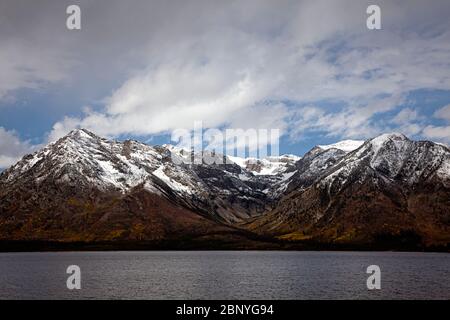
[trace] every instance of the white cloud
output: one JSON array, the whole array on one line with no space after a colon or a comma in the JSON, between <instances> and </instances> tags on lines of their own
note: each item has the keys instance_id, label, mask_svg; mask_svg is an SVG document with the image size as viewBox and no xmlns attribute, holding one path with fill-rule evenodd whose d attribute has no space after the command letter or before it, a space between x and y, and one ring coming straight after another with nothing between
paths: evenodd
<instances>
[{"instance_id":1,"label":"white cloud","mask_svg":"<svg viewBox=\"0 0 450 320\"><path fill-rule=\"evenodd\" d=\"M435 126L429 125L431 126L426 126L423 130L423 135L428 138L450 143L450 126Z\"/></svg>"},{"instance_id":2,"label":"white cloud","mask_svg":"<svg viewBox=\"0 0 450 320\"><path fill-rule=\"evenodd\" d=\"M18 40L10 41L2 41L2 48L0 51L0 68L1 72L0 81L0 99L7 97L14 90L26 88L31 89L43 88L47 86L51 83L57 83L67 79L69 70L73 67L74 62L61 51L43 46L32 44Z\"/></svg>"},{"instance_id":3,"label":"white cloud","mask_svg":"<svg viewBox=\"0 0 450 320\"><path fill-rule=\"evenodd\" d=\"M441 108L434 113L434 117L441 119L444 119L450 121L450 104Z\"/></svg>"},{"instance_id":4,"label":"white cloud","mask_svg":"<svg viewBox=\"0 0 450 320\"><path fill-rule=\"evenodd\" d=\"M27 141L21 141L20 139L14 131L8 131L1 127L0 128L0 169L6 168L10 166L19 160L24 154L29 153L35 150L38 146L34 146Z\"/></svg>"},{"instance_id":5,"label":"white cloud","mask_svg":"<svg viewBox=\"0 0 450 320\"><path fill-rule=\"evenodd\" d=\"M237 122L255 126L263 111L254 106L261 106L266 101L291 101L295 103L315 105L317 101L341 101L345 106L340 110L328 110L318 107L318 115L309 123L303 115L293 121L286 117L278 117L283 124L278 124L293 131L292 137L300 137L303 130L318 130L332 136L357 137L375 135L390 126L376 122L373 116L394 110L404 100L404 96L412 90L425 88L450 89L450 63L450 30L433 37L408 30L410 23L394 4L388 13L396 18L402 26L384 24L386 31L370 33L364 26L364 5L318 2L286 2L283 7L284 11L272 20L260 21L254 27L238 14L235 25L230 22L239 7L235 4L225 8L214 25L210 17L200 16L195 24L209 26L192 34L180 32L175 38L182 39L179 44L173 44L168 53L163 46L159 53L153 50L146 69L133 75L108 98L105 110L87 113L82 119L68 118L57 124L52 136L56 136L74 126L86 127L104 135L135 134L144 135L164 132L182 127L190 127L199 119L208 127L215 127ZM414 111L405 109L392 121L410 132L417 132L417 124L409 124L415 116ZM327 20L326 24L317 24L318 18ZM275 9L267 4L261 11ZM412 19L419 13L413 12L407 19ZM264 29L265 33L258 33L253 29ZM249 21L256 21L254 16L248 16Z\"/></svg>"},{"instance_id":6,"label":"white cloud","mask_svg":"<svg viewBox=\"0 0 450 320\"><path fill-rule=\"evenodd\" d=\"M330 137L340 137L362 139L375 136L379 133L390 129L388 125L373 121L373 117L378 114L388 112L404 102L403 96L391 96L382 98L374 98L362 104L351 104L337 110L332 109L326 111L319 107L315 106L307 106L296 110L290 133L291 138L295 140L310 132L317 132L322 133Z\"/></svg>"},{"instance_id":7,"label":"white cloud","mask_svg":"<svg viewBox=\"0 0 450 320\"><path fill-rule=\"evenodd\" d=\"M80 1L81 7L89 11L89 20L77 34L66 31L57 12L64 12L64 4L29 4L32 17L22 11L20 5L0 16L9 28L0 29L3 53L0 57L0 70L5 70L5 77L0 79L0 96L22 87L39 88L49 83L58 83L69 77L75 90L94 90L106 83L116 89L104 100L104 109L86 110L82 116L66 116L53 126L48 138L53 141L76 127L85 127L101 135L112 136L123 134L149 135L167 132L177 128L190 128L199 119L208 127L244 127L276 126L294 139L299 139L308 132L315 131L338 138L365 138L394 127L414 135L424 126L411 109L400 111L392 121L379 121L379 116L397 110L409 92L418 89L450 89L450 24L446 12L450 7L447 0L437 0L431 4L418 0L410 0L408 4L380 0L384 30L368 31L365 23L368 1L303 1L293 0L271 1L259 0L237 1L136 1L132 5L119 1ZM73 70L74 60L82 62Z\"/></svg>"},{"instance_id":8,"label":"white cloud","mask_svg":"<svg viewBox=\"0 0 450 320\"><path fill-rule=\"evenodd\" d=\"M409 123L414 121L417 120L418 116L417 111L409 108L405 108L401 110L392 120L393 123L401 125Z\"/></svg>"},{"instance_id":9,"label":"white cloud","mask_svg":"<svg viewBox=\"0 0 450 320\"><path fill-rule=\"evenodd\" d=\"M423 128L423 135L428 138L450 143L450 125L445 125L441 126L430 125ZM450 105L446 105L436 111L433 115L436 118L445 120L449 124L450 124Z\"/></svg>"},{"instance_id":10,"label":"white cloud","mask_svg":"<svg viewBox=\"0 0 450 320\"><path fill-rule=\"evenodd\" d=\"M397 131L402 133L410 137L414 136L422 132L423 126L423 117L420 116L416 110L409 108L404 108L398 112L395 117L392 118L391 122L395 127L388 131Z\"/></svg>"}]
</instances>

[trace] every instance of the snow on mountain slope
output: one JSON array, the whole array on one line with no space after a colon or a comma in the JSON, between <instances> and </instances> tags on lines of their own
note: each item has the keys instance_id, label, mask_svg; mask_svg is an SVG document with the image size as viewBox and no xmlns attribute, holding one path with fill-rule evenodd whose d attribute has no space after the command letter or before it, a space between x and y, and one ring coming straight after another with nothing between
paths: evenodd
<instances>
[{"instance_id":1,"label":"snow on mountain slope","mask_svg":"<svg viewBox=\"0 0 450 320\"><path fill-rule=\"evenodd\" d=\"M229 164L234 163L243 169L252 173L255 175L275 175L283 173L291 165L300 159L301 157L293 155L270 156L260 159L250 157L246 158L220 154L214 154L209 151L203 151L203 157L209 156L211 160L207 160L212 163L221 164L227 163ZM179 159L185 163L194 162L195 157L192 152L184 148L180 148L166 143L163 147L169 149L174 157L179 157ZM194 164L198 164L202 162L200 158Z\"/></svg>"},{"instance_id":2,"label":"snow on mountain slope","mask_svg":"<svg viewBox=\"0 0 450 320\"><path fill-rule=\"evenodd\" d=\"M254 158L245 158L230 156L227 157L242 168L251 172L255 175L276 175L284 173L287 170L297 161L301 159L301 157L293 155L283 155L279 156L272 156L260 159Z\"/></svg>"},{"instance_id":3,"label":"snow on mountain slope","mask_svg":"<svg viewBox=\"0 0 450 320\"><path fill-rule=\"evenodd\" d=\"M360 140L345 140L329 145L318 145L321 149L326 150L333 148L335 148L341 150L345 152L349 152L353 151L357 149L362 145L363 145L364 141Z\"/></svg>"},{"instance_id":4,"label":"snow on mountain slope","mask_svg":"<svg viewBox=\"0 0 450 320\"><path fill-rule=\"evenodd\" d=\"M306 153L304 157L296 163L296 169L295 173L285 184L286 186L281 190L284 191L302 190L308 187L322 176L326 170L334 166L340 159L346 155L345 151L335 148L323 149L319 147L316 147Z\"/></svg>"},{"instance_id":5,"label":"snow on mountain slope","mask_svg":"<svg viewBox=\"0 0 450 320\"><path fill-rule=\"evenodd\" d=\"M438 175L444 179L450 179L450 160L448 157L441 165L438 170L437 173Z\"/></svg>"},{"instance_id":6,"label":"snow on mountain slope","mask_svg":"<svg viewBox=\"0 0 450 320\"><path fill-rule=\"evenodd\" d=\"M257 179L252 172L235 164L203 164L201 155L194 155L194 163L189 163L192 153L169 145L152 147L136 141L127 140L123 142L113 141L101 138L86 130L80 129L71 132L66 136L31 155L26 156L15 165L1 174L0 179L2 186L14 188L14 185L57 183L67 185L86 190L93 188L106 192L118 192L125 194L140 186L149 191L169 198L193 209L207 211L212 215L218 215L225 220L230 221L245 217L257 212L262 212L266 203L270 202L262 191L270 185L265 179ZM213 163L223 160L223 156L205 152L203 156L213 160ZM221 208L219 213L216 208Z\"/></svg>"},{"instance_id":7,"label":"snow on mountain slope","mask_svg":"<svg viewBox=\"0 0 450 320\"><path fill-rule=\"evenodd\" d=\"M213 160L222 160L225 156L209 152L197 155L170 145L150 146L131 140L120 142L101 138L88 131L81 129L72 131L66 136L31 155L26 156L13 166L0 174L0 235L15 239L75 239L81 232L87 240L100 231L101 239L114 239L118 236L135 240L142 239L142 228L147 228L146 235L156 239L162 239L176 230L188 230L192 228L201 235L208 234L210 227L200 231L194 220L206 220L208 225L221 226L226 223L262 234L285 234L295 237L315 237L332 240L372 240L368 235L387 231L414 230L431 241L444 241L441 235L448 235L450 179L450 150L447 146L427 141L411 141L402 134L394 133L381 135L365 142L342 142L326 146L316 146L301 158L289 155L259 159L245 159L229 156L233 163L209 164L200 161L204 155ZM172 228L185 218L179 229Z\"/></svg>"},{"instance_id":8,"label":"snow on mountain slope","mask_svg":"<svg viewBox=\"0 0 450 320\"><path fill-rule=\"evenodd\" d=\"M364 143L364 141L352 140L346 140L328 145L318 145L305 154L303 158L298 158L295 164L295 172L282 182L275 186L275 194L280 195L284 192L289 192L295 189L303 189L311 185L315 181L321 177L325 171L333 166L343 157L348 153L357 149Z\"/></svg>"},{"instance_id":9,"label":"snow on mountain slope","mask_svg":"<svg viewBox=\"0 0 450 320\"><path fill-rule=\"evenodd\" d=\"M358 149L348 154L337 163L320 182L321 185L335 186L339 191L348 181L358 179L361 181L369 177L378 177L387 181L395 181L409 185L413 185L417 183L431 178L436 175L446 183L450 178L448 174L448 169L450 161L450 150L445 146L427 141L412 141L402 134L398 133L392 133L390 134L384 134L367 141Z\"/></svg>"},{"instance_id":10,"label":"snow on mountain slope","mask_svg":"<svg viewBox=\"0 0 450 320\"><path fill-rule=\"evenodd\" d=\"M150 173L159 167L162 156L153 148L135 141L116 142L100 138L85 130L80 129L73 131L63 138L47 146L43 149L25 157L11 168L5 171L6 183L10 183L18 179L26 178L30 175L38 182L50 177L55 182L65 182L84 185L94 185L103 190L115 189L123 192L143 182L148 177Z\"/></svg>"},{"instance_id":11,"label":"snow on mountain slope","mask_svg":"<svg viewBox=\"0 0 450 320\"><path fill-rule=\"evenodd\" d=\"M231 164L222 155L208 152L202 155L228 164L210 164L202 163L201 155L194 155L186 150L167 145L153 147L136 141L117 142L101 138L86 130L79 129L33 154L25 157L15 165L0 174L0 183L5 190L20 185L47 183L67 184L76 188L95 188L107 192L112 191L124 194L139 186L150 192L165 196L196 210L201 210L228 221L235 221L262 213L287 193L304 190L317 182L324 186L342 189L347 182L374 176L384 179L410 184L435 176L450 185L450 161L449 150L446 146L426 141L412 141L400 134L386 134L367 141L361 145L360 141L342 141L332 145L315 147L302 158L290 155L260 159L227 156ZM192 155L196 161L188 163Z\"/></svg>"}]
</instances>

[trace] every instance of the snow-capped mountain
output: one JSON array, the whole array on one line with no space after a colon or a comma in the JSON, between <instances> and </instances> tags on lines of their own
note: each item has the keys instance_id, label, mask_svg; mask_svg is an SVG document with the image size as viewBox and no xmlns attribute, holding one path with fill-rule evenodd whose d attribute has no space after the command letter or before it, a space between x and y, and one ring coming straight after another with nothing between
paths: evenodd
<instances>
[{"instance_id":1,"label":"snow-capped mountain","mask_svg":"<svg viewBox=\"0 0 450 320\"><path fill-rule=\"evenodd\" d=\"M230 162L222 161L230 164L216 165L190 164L186 160L192 154L170 145L152 147L136 141L117 142L101 138L86 130L81 129L72 131L68 135L37 152L24 158L2 174L0 180L5 189L14 187L22 183L29 184L30 180L37 185L45 184L50 181L55 184L89 189L94 187L102 192L110 192L125 194L134 188L138 187L172 200L191 209L199 211L228 222L235 221L262 213L270 202L267 190L273 182L272 178L257 178L255 174L258 169L248 170ZM280 157L277 162L273 159L261 161L260 166L277 166L278 173L282 173L295 158ZM239 161L236 157L232 158L241 164L248 160Z\"/></svg>"},{"instance_id":2,"label":"snow-capped mountain","mask_svg":"<svg viewBox=\"0 0 450 320\"><path fill-rule=\"evenodd\" d=\"M255 175L276 175L281 174L287 171L292 168L297 161L301 159L301 157L293 155L282 155L277 157L273 156L261 159L253 158L244 158L228 156L231 161L238 165L245 170L249 171Z\"/></svg>"},{"instance_id":3,"label":"snow-capped mountain","mask_svg":"<svg viewBox=\"0 0 450 320\"><path fill-rule=\"evenodd\" d=\"M449 148L443 145L429 142L430 141L412 141L402 134L396 133L381 135L364 143L358 150L350 154L339 162L334 167L321 181L321 185L327 185L328 188L342 189L345 185L347 181L353 177L358 176L359 180L363 180L369 176L389 182L411 186L434 179L438 180L448 187L450 187L450 169L450 161Z\"/></svg>"},{"instance_id":4,"label":"snow-capped mountain","mask_svg":"<svg viewBox=\"0 0 450 320\"><path fill-rule=\"evenodd\" d=\"M364 142L365 141L359 140L344 140L342 141L328 145L321 145L317 146L324 150L332 149L332 148L341 150L345 152L350 152L359 148Z\"/></svg>"},{"instance_id":5,"label":"snow-capped mountain","mask_svg":"<svg viewBox=\"0 0 450 320\"><path fill-rule=\"evenodd\" d=\"M450 152L448 147L427 141L412 141L400 133L382 135L367 141L358 148L348 153L332 148L324 151L320 148L312 149L297 165L302 167L284 196L273 210L250 224L250 228L261 230L274 234L280 234L286 239L300 239L319 238L327 242L368 242L383 239L396 239L400 241L419 241L423 243L448 243L450 236Z\"/></svg>"},{"instance_id":6,"label":"snow-capped mountain","mask_svg":"<svg viewBox=\"0 0 450 320\"><path fill-rule=\"evenodd\" d=\"M74 130L63 138L47 146L34 154L25 156L21 161L5 171L3 183L9 184L26 179L32 178L38 182L51 178L55 182L89 186L94 185L102 191L115 190L125 191L143 182L149 173L158 169L162 156L158 150L149 146L133 141L128 141L123 143L115 142L100 138L85 130Z\"/></svg>"},{"instance_id":7,"label":"snow-capped mountain","mask_svg":"<svg viewBox=\"0 0 450 320\"><path fill-rule=\"evenodd\" d=\"M151 146L132 140L121 142L104 139L84 129L79 129L25 158L0 174L0 239L106 240L123 239L161 239L193 236L203 238L207 234L213 237L245 232L290 240L321 239L325 241L370 242L383 232L394 234L398 232L411 231L430 243L443 243L450 240L450 151L447 146L426 141L412 141L401 134L385 134L366 141L345 140L331 145L318 145L301 157L286 155L261 159L232 157L211 153L196 154L170 145ZM207 164L200 161L188 162L204 155L222 160L222 164Z\"/></svg>"}]
</instances>

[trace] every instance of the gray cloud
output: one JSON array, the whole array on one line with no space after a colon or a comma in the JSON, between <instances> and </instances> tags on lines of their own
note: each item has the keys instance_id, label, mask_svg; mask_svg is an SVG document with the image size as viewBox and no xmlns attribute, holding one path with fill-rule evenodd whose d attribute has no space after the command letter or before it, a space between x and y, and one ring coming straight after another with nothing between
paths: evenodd
<instances>
[{"instance_id":1,"label":"gray cloud","mask_svg":"<svg viewBox=\"0 0 450 320\"><path fill-rule=\"evenodd\" d=\"M446 119L444 120L450 121L450 104L441 108L434 113L434 117L441 119Z\"/></svg>"},{"instance_id":2,"label":"gray cloud","mask_svg":"<svg viewBox=\"0 0 450 320\"><path fill-rule=\"evenodd\" d=\"M27 141L23 141L17 136L16 132L12 131L8 131L1 127L0 128L0 169L3 169L9 167L22 157L24 154L29 153L35 150L39 146L34 146Z\"/></svg>"},{"instance_id":3,"label":"gray cloud","mask_svg":"<svg viewBox=\"0 0 450 320\"><path fill-rule=\"evenodd\" d=\"M432 139L436 139L450 143L450 104L439 109L432 115L436 118L444 120L448 125L436 126L430 125L426 126L423 130L423 135L428 138Z\"/></svg>"},{"instance_id":4,"label":"gray cloud","mask_svg":"<svg viewBox=\"0 0 450 320\"><path fill-rule=\"evenodd\" d=\"M77 126L87 127L103 135L136 134L142 135L166 132L177 127L192 127L194 120L203 120L206 126L269 125L278 127L295 139L301 138L306 131L320 131L331 136L362 137L376 134L394 124L377 123L374 118L377 114L394 111L411 89L450 89L450 25L448 18L450 3L444 0L427 3L423 1L380 1L383 31L368 31L365 25L365 9L371 1L182 1L78 1L82 10L82 31L65 30L65 7L74 1L43 1L35 2L19 0L0 6L0 20L5 28L0 28L0 40L7 40L12 50L7 59L0 54L0 67L8 65L6 80L0 80L0 96L21 87L38 87L61 82L94 104L101 101L104 107L90 109L81 116L68 116L55 124L48 137L51 141ZM421 131L413 118L400 125L411 133ZM342 103L342 108L332 110L319 106L320 100ZM267 120L268 101L277 106L271 120ZM285 101L307 107L291 111Z\"/></svg>"}]
</instances>

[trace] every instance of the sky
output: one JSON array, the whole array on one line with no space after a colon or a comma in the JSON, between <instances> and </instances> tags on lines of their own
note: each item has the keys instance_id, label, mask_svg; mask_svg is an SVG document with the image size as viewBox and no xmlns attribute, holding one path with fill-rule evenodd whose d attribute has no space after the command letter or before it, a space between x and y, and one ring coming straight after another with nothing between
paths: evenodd
<instances>
[{"instance_id":1,"label":"sky","mask_svg":"<svg viewBox=\"0 0 450 320\"><path fill-rule=\"evenodd\" d=\"M192 129L196 121L202 121L204 128L279 129L280 153L303 154L316 144L327 144L346 139L367 139L386 132L401 132L413 139L450 143L450 0L365 1L361 0L316 1L260 0L230 1L206 0L129 0L48 1L0 0L0 168L6 168L25 155L63 136L74 128L85 128L101 136L119 140L131 138L150 144L169 143L172 131L181 128ZM368 5L375 3L381 8L381 30L369 30L366 25ZM81 30L68 30L66 8L75 3L81 8Z\"/></svg>"}]
</instances>

